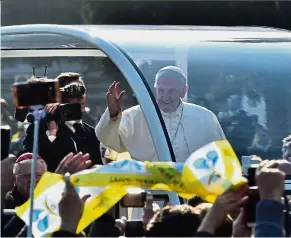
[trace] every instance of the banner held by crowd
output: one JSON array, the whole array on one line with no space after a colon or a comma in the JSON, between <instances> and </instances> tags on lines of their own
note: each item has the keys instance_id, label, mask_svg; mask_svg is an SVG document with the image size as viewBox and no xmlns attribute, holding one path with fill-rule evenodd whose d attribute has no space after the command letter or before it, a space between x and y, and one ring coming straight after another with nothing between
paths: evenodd
<instances>
[{"instance_id":1,"label":"banner held by crowd","mask_svg":"<svg viewBox=\"0 0 291 238\"><path fill-rule=\"evenodd\" d=\"M201 197L210 202L214 202L217 197L230 187L240 186L246 183L246 179L242 176L241 167L239 162L229 143L225 140L211 143L201 148L192 154L187 160L185 164L180 163L160 162L140 162L133 160L124 160L82 171L71 176L70 180L75 187L80 197L87 195L92 195L86 202L83 215L79 223L77 232L80 232L92 222L105 213L113 206L127 193L127 189L133 187L138 187L146 189L172 191L177 193L182 197L188 199L198 194ZM59 229L61 221L58 211L58 204L61 198L65 188L64 176L47 172L43 176L35 190L33 225L32 229L35 236L43 236ZM16 208L17 215L26 223L28 223L29 217L29 200L21 206Z\"/></svg>"}]
</instances>

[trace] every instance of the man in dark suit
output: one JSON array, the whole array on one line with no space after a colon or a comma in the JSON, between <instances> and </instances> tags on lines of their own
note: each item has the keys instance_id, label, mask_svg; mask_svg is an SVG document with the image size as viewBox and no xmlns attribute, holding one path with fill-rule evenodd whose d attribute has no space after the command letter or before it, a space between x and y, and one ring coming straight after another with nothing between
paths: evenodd
<instances>
[{"instance_id":1,"label":"man in dark suit","mask_svg":"<svg viewBox=\"0 0 291 238\"><path fill-rule=\"evenodd\" d=\"M39 154L46 162L48 166L48 171L55 171L55 170L62 159L70 152L76 153L81 152L84 154L88 153L92 162L92 165L97 164L102 164L100 152L100 143L95 134L94 128L81 120L79 121L73 121L59 122L53 121L47 122L46 120L42 120L40 124L39 139ZM60 88L62 95L62 103L81 103L82 112L85 112L86 100L86 89L83 81L81 77L78 73L62 73L57 78L60 84ZM19 155L24 153L33 151L33 123L28 128L26 137L23 143L23 147ZM58 104L48 104L45 109L47 113L53 114L57 111Z\"/></svg>"},{"instance_id":2,"label":"man in dark suit","mask_svg":"<svg viewBox=\"0 0 291 238\"><path fill-rule=\"evenodd\" d=\"M253 124L253 118L243 109L242 102L242 95L238 93L229 96L228 100L228 104L229 110L226 117L223 121L220 121L223 129L226 133L226 137L232 146L239 160L241 160L241 156L248 154L248 149L251 144L255 134L255 128Z\"/></svg>"}]
</instances>

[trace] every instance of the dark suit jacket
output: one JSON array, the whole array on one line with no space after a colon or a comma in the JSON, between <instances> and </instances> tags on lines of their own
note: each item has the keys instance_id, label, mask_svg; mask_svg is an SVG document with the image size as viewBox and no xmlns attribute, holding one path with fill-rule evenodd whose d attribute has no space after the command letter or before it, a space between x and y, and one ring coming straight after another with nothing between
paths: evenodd
<instances>
[{"instance_id":1,"label":"dark suit jacket","mask_svg":"<svg viewBox=\"0 0 291 238\"><path fill-rule=\"evenodd\" d=\"M59 125L59 127L56 138L52 143L48 138L46 134L47 129L46 123L42 121L40 124L39 139L39 149L38 153L46 162L48 166L48 171L54 172L60 162L68 153L73 152L74 154L78 152L89 153L93 164L102 164L101 156L100 151L100 143L96 136L94 128L87 124L83 122L83 126L84 130L80 133L79 132L74 134L66 124ZM34 126L32 123L28 128L26 137L23 143L23 147L19 154L20 155L27 152L33 152L33 130ZM73 140L75 141L77 148L76 152L75 146Z\"/></svg>"},{"instance_id":2,"label":"dark suit jacket","mask_svg":"<svg viewBox=\"0 0 291 238\"><path fill-rule=\"evenodd\" d=\"M19 235L24 228L25 227L25 223L16 215L12 216L13 217L3 215L2 218L1 222L4 226L2 233L1 232L2 237L15 237ZM23 204L28 200L24 197L18 192L16 187L15 187L5 195L5 203L4 208L7 209L16 209L14 208L20 206ZM27 234L23 233L25 234L24 236Z\"/></svg>"}]
</instances>

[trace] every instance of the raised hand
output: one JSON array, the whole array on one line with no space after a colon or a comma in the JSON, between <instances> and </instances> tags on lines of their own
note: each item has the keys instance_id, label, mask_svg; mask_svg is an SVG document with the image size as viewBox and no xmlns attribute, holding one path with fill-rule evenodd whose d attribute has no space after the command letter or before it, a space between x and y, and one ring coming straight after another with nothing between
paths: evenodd
<instances>
[{"instance_id":1,"label":"raised hand","mask_svg":"<svg viewBox=\"0 0 291 238\"><path fill-rule=\"evenodd\" d=\"M226 192L219 196L205 217L200 226L198 230L200 232L206 232L210 233L214 235L216 231L221 225L225 220L227 216L232 210L240 207L247 201L248 197L244 195L246 191L247 187L244 186L239 189L235 191L231 190L226 191Z\"/></svg>"},{"instance_id":2,"label":"raised hand","mask_svg":"<svg viewBox=\"0 0 291 238\"><path fill-rule=\"evenodd\" d=\"M77 228L79 221L81 218L83 213L84 205L86 201L90 196L91 195L86 195L83 197L81 199L73 186L70 181L70 174L66 173L64 177L65 177L65 181L66 185L65 192L60 202L59 203L59 212L61 219L61 225L60 229L66 231L68 231L74 234L76 233Z\"/></svg>"},{"instance_id":3,"label":"raised hand","mask_svg":"<svg viewBox=\"0 0 291 238\"><path fill-rule=\"evenodd\" d=\"M261 200L276 200L280 202L281 200L281 196L283 195L284 191L284 185L285 173L279 169L279 163L275 160L267 161L269 160L264 160L263 163L262 161L256 171L256 181L259 191Z\"/></svg>"},{"instance_id":4,"label":"raised hand","mask_svg":"<svg viewBox=\"0 0 291 238\"><path fill-rule=\"evenodd\" d=\"M238 216L234 221L233 224L233 236L231 237L251 237L252 234L251 229L246 226L244 218L244 212L242 207Z\"/></svg>"},{"instance_id":5,"label":"raised hand","mask_svg":"<svg viewBox=\"0 0 291 238\"><path fill-rule=\"evenodd\" d=\"M81 151L80 153L79 153L75 155L73 153L69 153L69 154L65 156L58 166L55 172L56 173L64 175L64 174L68 172L68 173L73 174L80 171L87 169L92 165L92 161L90 160L89 159L90 155L88 153L84 155L83 154Z\"/></svg>"},{"instance_id":6,"label":"raised hand","mask_svg":"<svg viewBox=\"0 0 291 238\"><path fill-rule=\"evenodd\" d=\"M120 233L120 235L124 235L126 228L127 222L127 218L123 216L124 217L119 218L121 219L116 219L115 222L115 227L117 227L119 229Z\"/></svg>"},{"instance_id":7,"label":"raised hand","mask_svg":"<svg viewBox=\"0 0 291 238\"><path fill-rule=\"evenodd\" d=\"M55 113L57 109L60 104L61 103L50 103L52 104L47 104L45 108L45 110L47 113L54 114Z\"/></svg>"},{"instance_id":8,"label":"raised hand","mask_svg":"<svg viewBox=\"0 0 291 238\"><path fill-rule=\"evenodd\" d=\"M114 81L112 85L111 84L106 95L107 105L109 110L110 118L114 118L118 116L118 115L121 111L121 102L123 97L125 93L125 91L121 91L123 92L119 93L119 87L120 83L115 81Z\"/></svg>"}]
</instances>

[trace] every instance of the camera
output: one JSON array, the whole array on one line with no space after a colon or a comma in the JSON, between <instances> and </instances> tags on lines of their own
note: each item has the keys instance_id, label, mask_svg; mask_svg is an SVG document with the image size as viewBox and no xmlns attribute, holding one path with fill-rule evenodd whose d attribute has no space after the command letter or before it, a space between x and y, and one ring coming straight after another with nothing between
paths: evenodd
<instances>
[{"instance_id":1,"label":"camera","mask_svg":"<svg viewBox=\"0 0 291 238\"><path fill-rule=\"evenodd\" d=\"M47 122L52 121L61 122L77 120L81 120L82 119L82 115L81 104L77 103L67 103L65 104L59 104L54 114L47 114L45 118L45 119Z\"/></svg>"},{"instance_id":2,"label":"camera","mask_svg":"<svg viewBox=\"0 0 291 238\"><path fill-rule=\"evenodd\" d=\"M44 119L44 121L48 122L52 121L56 121L57 123L74 120L81 120L82 118L82 114L81 105L78 103L67 103L65 104L59 104L54 114L51 114L47 113ZM27 119L28 123L32 123L34 122L34 118L32 114L30 109L25 108L23 109L16 108L14 116L17 121L23 122Z\"/></svg>"},{"instance_id":3,"label":"camera","mask_svg":"<svg viewBox=\"0 0 291 238\"><path fill-rule=\"evenodd\" d=\"M34 78L36 79L31 79L26 82L15 83L12 85L13 95L13 99L14 103L17 108L21 108L23 109L28 108L31 106L40 105L44 105L52 103L56 103L61 101L61 96L59 88L59 84L58 80L49 79L45 78Z\"/></svg>"},{"instance_id":4,"label":"camera","mask_svg":"<svg viewBox=\"0 0 291 238\"><path fill-rule=\"evenodd\" d=\"M63 97L66 98L78 98L84 95L86 91L86 90L85 86L78 83L72 83L70 84L65 86L61 88L60 87L60 92L62 92Z\"/></svg>"}]
</instances>

